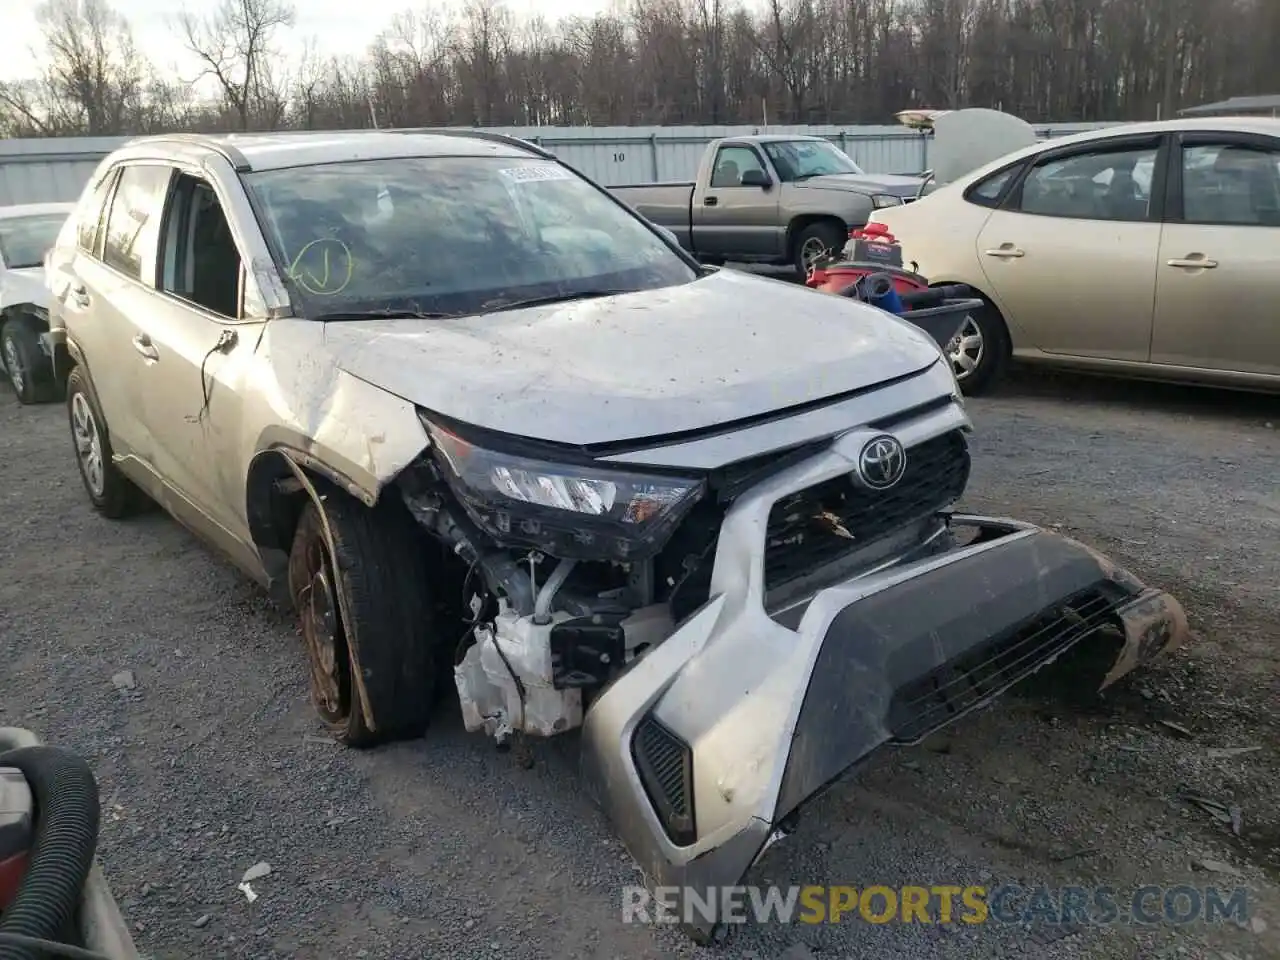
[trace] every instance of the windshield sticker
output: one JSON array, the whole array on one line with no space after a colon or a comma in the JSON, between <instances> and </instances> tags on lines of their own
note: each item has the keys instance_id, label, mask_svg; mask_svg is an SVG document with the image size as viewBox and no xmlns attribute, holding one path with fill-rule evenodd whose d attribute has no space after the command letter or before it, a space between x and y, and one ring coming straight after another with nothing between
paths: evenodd
<instances>
[{"instance_id":1,"label":"windshield sticker","mask_svg":"<svg viewBox=\"0 0 1280 960\"><path fill-rule=\"evenodd\" d=\"M499 170L500 175L512 182L519 183L559 180L572 180L574 176L561 166L554 164L528 164Z\"/></svg>"},{"instance_id":2,"label":"windshield sticker","mask_svg":"<svg viewBox=\"0 0 1280 960\"><path fill-rule=\"evenodd\" d=\"M354 264L350 251L342 241L332 238L319 238L303 246L290 264L288 276L310 295L320 297L332 297L341 294L347 287L352 279Z\"/></svg>"}]
</instances>

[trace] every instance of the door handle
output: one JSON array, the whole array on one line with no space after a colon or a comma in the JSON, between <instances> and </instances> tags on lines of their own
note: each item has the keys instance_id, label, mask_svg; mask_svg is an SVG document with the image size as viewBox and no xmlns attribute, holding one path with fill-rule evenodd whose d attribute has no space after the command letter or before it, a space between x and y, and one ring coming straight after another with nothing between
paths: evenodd
<instances>
[{"instance_id":1,"label":"door handle","mask_svg":"<svg viewBox=\"0 0 1280 960\"><path fill-rule=\"evenodd\" d=\"M134 337L132 341L135 350L146 359L150 361L158 360L159 356L158 352L152 343L150 337L144 333Z\"/></svg>"},{"instance_id":2,"label":"door handle","mask_svg":"<svg viewBox=\"0 0 1280 960\"><path fill-rule=\"evenodd\" d=\"M1024 250L1009 245L994 249L989 249L984 251L985 255L1000 258L1020 258L1025 255Z\"/></svg>"},{"instance_id":3,"label":"door handle","mask_svg":"<svg viewBox=\"0 0 1280 960\"><path fill-rule=\"evenodd\" d=\"M716 206L718 202L718 198L715 196L708 196L704 198L704 206Z\"/></svg>"},{"instance_id":4,"label":"door handle","mask_svg":"<svg viewBox=\"0 0 1280 960\"><path fill-rule=\"evenodd\" d=\"M71 288L70 293L74 303L80 307L87 307L90 303L90 298L87 289L84 285L76 285Z\"/></svg>"},{"instance_id":5,"label":"door handle","mask_svg":"<svg viewBox=\"0 0 1280 960\"><path fill-rule=\"evenodd\" d=\"M1212 269L1218 267L1218 261L1206 258L1201 255L1193 255L1187 258L1175 258L1167 261L1168 266L1179 268Z\"/></svg>"}]
</instances>

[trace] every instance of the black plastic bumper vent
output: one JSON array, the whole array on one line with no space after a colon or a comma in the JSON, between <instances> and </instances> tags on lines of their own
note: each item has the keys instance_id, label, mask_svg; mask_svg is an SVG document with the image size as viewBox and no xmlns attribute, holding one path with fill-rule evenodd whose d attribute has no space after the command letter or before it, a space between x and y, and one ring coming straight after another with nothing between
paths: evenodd
<instances>
[{"instance_id":1,"label":"black plastic bumper vent","mask_svg":"<svg viewBox=\"0 0 1280 960\"><path fill-rule=\"evenodd\" d=\"M648 717L639 724L633 737L632 754L645 791L672 842L680 846L690 845L696 838L693 801L692 752L686 744L653 717Z\"/></svg>"}]
</instances>

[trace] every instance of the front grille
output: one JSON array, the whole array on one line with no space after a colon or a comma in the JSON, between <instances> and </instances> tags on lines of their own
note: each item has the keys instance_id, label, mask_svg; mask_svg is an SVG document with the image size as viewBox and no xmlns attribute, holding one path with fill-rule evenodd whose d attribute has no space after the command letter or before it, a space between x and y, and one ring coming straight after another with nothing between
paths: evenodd
<instances>
[{"instance_id":1,"label":"front grille","mask_svg":"<svg viewBox=\"0 0 1280 960\"><path fill-rule=\"evenodd\" d=\"M895 741L916 742L1030 674L1112 620L1118 601L1096 586L1079 593L1050 610L896 691L889 707L889 728Z\"/></svg>"},{"instance_id":2,"label":"front grille","mask_svg":"<svg viewBox=\"0 0 1280 960\"><path fill-rule=\"evenodd\" d=\"M962 494L968 479L970 460L965 435L958 430L908 448L906 473L896 486L886 491L872 491L859 486L851 474L834 478L778 501L771 510L766 537L765 572L766 589L774 589L927 517L955 502Z\"/></svg>"},{"instance_id":3,"label":"front grille","mask_svg":"<svg viewBox=\"0 0 1280 960\"><path fill-rule=\"evenodd\" d=\"M692 790L692 755L688 746L651 715L638 725L632 741L632 754L644 789L673 843L682 846L692 843L695 837Z\"/></svg>"}]
</instances>

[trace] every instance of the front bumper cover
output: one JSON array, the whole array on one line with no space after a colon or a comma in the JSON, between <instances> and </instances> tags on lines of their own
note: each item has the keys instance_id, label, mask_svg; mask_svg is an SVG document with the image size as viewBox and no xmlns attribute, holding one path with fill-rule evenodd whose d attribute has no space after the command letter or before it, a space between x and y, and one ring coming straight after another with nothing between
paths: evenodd
<instances>
[{"instance_id":1,"label":"front bumper cover","mask_svg":"<svg viewBox=\"0 0 1280 960\"><path fill-rule=\"evenodd\" d=\"M1097 631L1109 629L1117 642L1115 660L1100 687L1187 640L1187 619L1177 599L1151 588L1086 545L1017 521L955 516L951 528L977 532L967 544L918 560L890 567L818 592L788 628L740 591L722 591L597 698L583 722L585 778L651 885L698 892L698 908L682 907L681 927L703 942L719 927L714 890L735 885L800 805L885 743L914 743L990 700Z\"/></svg>"}]
</instances>

